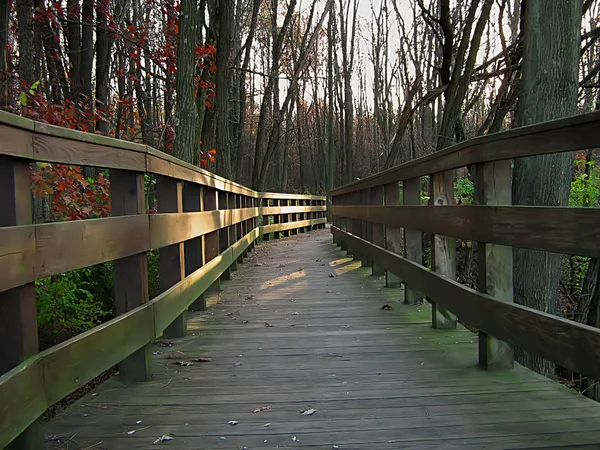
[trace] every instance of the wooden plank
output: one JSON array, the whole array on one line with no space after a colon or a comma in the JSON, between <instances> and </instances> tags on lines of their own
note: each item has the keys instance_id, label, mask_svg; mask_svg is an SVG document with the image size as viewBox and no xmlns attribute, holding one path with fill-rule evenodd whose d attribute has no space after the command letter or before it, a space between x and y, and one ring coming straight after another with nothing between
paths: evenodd
<instances>
[{"instance_id":1,"label":"wooden plank","mask_svg":"<svg viewBox=\"0 0 600 450\"><path fill-rule=\"evenodd\" d=\"M184 242L185 268L184 276L188 276L203 266L204 236L200 236ZM183 183L183 212L202 211L203 207L203 188L193 183ZM193 311L198 311L205 310L206 306L205 296L202 294L190 305L189 309Z\"/></svg>"},{"instance_id":2,"label":"wooden plank","mask_svg":"<svg viewBox=\"0 0 600 450\"><path fill-rule=\"evenodd\" d=\"M515 346L527 350L553 362L594 379L600 378L600 362L596 350L600 345L600 329L591 327L516 304L501 301L471 289L408 260L334 227L333 231L340 238L348 241L366 251L403 279L410 279L415 288L474 327Z\"/></svg>"},{"instance_id":3,"label":"wooden plank","mask_svg":"<svg viewBox=\"0 0 600 450\"><path fill-rule=\"evenodd\" d=\"M125 360L131 355L134 355L154 338L153 308L151 304L146 303L111 320L58 345L42 353L44 371L45 387L48 405L54 404L102 373ZM121 373L121 378L127 379L127 374Z\"/></svg>"},{"instance_id":4,"label":"wooden plank","mask_svg":"<svg viewBox=\"0 0 600 450\"><path fill-rule=\"evenodd\" d=\"M36 274L38 278L57 274L121 258L148 251L150 247L148 226L149 218L145 213L133 216L115 217L56 223L44 224L35 226L36 243Z\"/></svg>"},{"instance_id":5,"label":"wooden plank","mask_svg":"<svg viewBox=\"0 0 600 450\"><path fill-rule=\"evenodd\" d=\"M9 289L29 283L35 280L35 276L34 269L36 261L35 248L35 227L31 225L25 225L14 227L0 227L0 275L0 291L5 291ZM0 175L5 180L4 176Z\"/></svg>"},{"instance_id":6,"label":"wooden plank","mask_svg":"<svg viewBox=\"0 0 600 450\"><path fill-rule=\"evenodd\" d=\"M372 242L376 245L383 247L385 246L385 234L384 225L370 222L372 238ZM375 206L382 206L384 201L384 189L383 185L369 190L370 194L370 199L369 204ZM385 275L385 269L374 261L372 261L372 276L381 276Z\"/></svg>"},{"instance_id":7,"label":"wooden plank","mask_svg":"<svg viewBox=\"0 0 600 450\"><path fill-rule=\"evenodd\" d=\"M32 217L29 164L26 160L0 156L0 228L8 227L10 234L16 233L19 239L0 245L1 265L6 266L7 262L18 264L15 269L22 273L16 274L14 268L2 272L2 285L9 286L15 281L31 280L31 263L35 261L31 245L31 228L25 229L14 225L31 225ZM39 351L38 340L35 286L30 282L0 293L0 375L5 374ZM44 436L40 421L34 416L23 415L18 412L13 416L12 412L0 415L0 446L4 443L12 442L10 449L34 450L44 446ZM4 389L4 394L0 394L0 401L5 401L8 395L16 396L21 405L25 404L34 409L40 405L34 396L40 393L39 374L30 372L37 369L26 369L22 379L31 384L24 393L23 386L16 386L8 380ZM0 391L3 384L4 377L0 377ZM16 278L8 279L7 275L16 275ZM0 237L7 237L5 230ZM5 429L1 422L8 422ZM12 251L18 251L15 255L11 256ZM8 402L9 408L13 404Z\"/></svg>"},{"instance_id":8,"label":"wooden plank","mask_svg":"<svg viewBox=\"0 0 600 450\"><path fill-rule=\"evenodd\" d=\"M382 223L392 226L402 226L430 233L434 233L463 239L502 245L594 257L600 257L600 211L596 208L552 207L466 205L455 206L428 206L342 207L335 205L332 208L335 214L345 217L363 218L368 217L375 222Z\"/></svg>"},{"instance_id":9,"label":"wooden plank","mask_svg":"<svg viewBox=\"0 0 600 450\"><path fill-rule=\"evenodd\" d=\"M33 127L29 130L16 128L4 125L0 125L0 155L11 156L28 159L34 159L33 142Z\"/></svg>"},{"instance_id":10,"label":"wooden plank","mask_svg":"<svg viewBox=\"0 0 600 450\"><path fill-rule=\"evenodd\" d=\"M164 292L185 278L184 243L177 243L159 249L159 271L160 291ZM159 213L179 213L183 212L183 188L182 183L173 178L161 176L157 176L156 181L156 188L157 208ZM168 327L164 331L164 336L168 338L172 338L185 336L187 331L187 318L186 311L182 311Z\"/></svg>"},{"instance_id":11,"label":"wooden plank","mask_svg":"<svg viewBox=\"0 0 600 450\"><path fill-rule=\"evenodd\" d=\"M257 198L264 199L269 199L292 200L298 200L302 199L307 200L314 200L323 201L327 198L324 196L318 196L310 195L294 194L278 193L266 192L258 193Z\"/></svg>"},{"instance_id":12,"label":"wooden plank","mask_svg":"<svg viewBox=\"0 0 600 450\"><path fill-rule=\"evenodd\" d=\"M88 133L63 127L35 121L32 121L34 129L36 135L44 135L50 137L54 137L66 139L83 143L129 151L144 154L147 152L147 146L143 144L137 143L131 141L121 140L93 133ZM74 164L66 159L63 163L70 164Z\"/></svg>"},{"instance_id":13,"label":"wooden plank","mask_svg":"<svg viewBox=\"0 0 600 450\"><path fill-rule=\"evenodd\" d=\"M116 169L133 170L143 172L146 170L146 155L141 152L95 144L96 143L67 139L54 136L39 134L34 134L33 141L34 158L39 161Z\"/></svg>"},{"instance_id":14,"label":"wooden plank","mask_svg":"<svg viewBox=\"0 0 600 450\"><path fill-rule=\"evenodd\" d=\"M32 426L50 405L47 401L43 375L42 359L39 355L35 355L7 373L0 376L0 419L0 448L11 448L38 449L44 447L44 438L43 429L35 430ZM34 431L39 431L36 441L28 445L20 446L28 440L35 439ZM13 446L7 447L11 441ZM37 446L32 444L37 442Z\"/></svg>"},{"instance_id":15,"label":"wooden plank","mask_svg":"<svg viewBox=\"0 0 600 450\"><path fill-rule=\"evenodd\" d=\"M258 193L246 187L186 162L148 146L148 156L149 172L156 173L153 171L158 170L162 174L177 178L183 181L187 181L225 191L256 197ZM169 173L162 173L166 170Z\"/></svg>"},{"instance_id":16,"label":"wooden plank","mask_svg":"<svg viewBox=\"0 0 600 450\"><path fill-rule=\"evenodd\" d=\"M148 301L148 266L147 253L141 253L114 261L114 276L115 308L117 316L142 305ZM143 214L145 207L144 181L143 174L139 173L119 170L110 170L110 184L111 211L113 216L117 216ZM144 346L122 361L119 365L120 376L124 379L130 381L147 381L152 377L151 360L151 351L149 346Z\"/></svg>"},{"instance_id":17,"label":"wooden plank","mask_svg":"<svg viewBox=\"0 0 600 450\"><path fill-rule=\"evenodd\" d=\"M31 282L0 293L0 364L0 375L4 374L20 364L29 357L35 354L39 351L37 321L35 285ZM10 230L18 232L18 225L32 224L32 209L30 187L30 169L27 161L6 157L0 157L0 227L11 227ZM21 424L17 415L8 436L0 436L0 441L13 441L10 448L29 450L40 448L43 444L43 433L38 422L33 419ZM15 242L16 250L24 249L26 251L13 258L8 255L2 258L5 265L7 261L31 263L31 237L26 242ZM29 267L20 265L17 270L22 271L16 280L29 277L31 273ZM31 403L31 398L25 394L24 403ZM3 278L12 272L10 271L1 273ZM23 393L21 388L11 394ZM2 252L11 250L11 248L3 248ZM35 383L31 389L36 392ZM12 246L3 243L2 247ZM36 377L32 382L40 381ZM2 284L7 285L6 280Z\"/></svg>"},{"instance_id":18,"label":"wooden plank","mask_svg":"<svg viewBox=\"0 0 600 450\"><path fill-rule=\"evenodd\" d=\"M423 263L423 235L419 228L414 229L403 227L404 233L403 238L404 248L403 256L419 264ZM403 204L421 207L421 178L415 178L403 181ZM405 302L409 304L414 304L419 303L423 300L423 296L408 283L405 287Z\"/></svg>"},{"instance_id":19,"label":"wooden plank","mask_svg":"<svg viewBox=\"0 0 600 450\"><path fill-rule=\"evenodd\" d=\"M300 227L304 227L312 225L322 224L326 222L326 218L315 219L302 221L292 222L287 222L279 224L274 224L260 227L261 234L265 234L278 231L283 231L296 229Z\"/></svg>"},{"instance_id":20,"label":"wooden plank","mask_svg":"<svg viewBox=\"0 0 600 450\"><path fill-rule=\"evenodd\" d=\"M507 302L513 302L513 249L510 247L479 242L477 250L477 258L479 269L478 290L496 299ZM512 173L511 160L481 164L476 167L476 186L477 200L479 204L492 206L501 205L510 205L512 201ZM479 336L479 365L483 368L490 369L512 367L514 362L514 353L512 347L508 344L480 331Z\"/></svg>"},{"instance_id":21,"label":"wooden plank","mask_svg":"<svg viewBox=\"0 0 600 450\"><path fill-rule=\"evenodd\" d=\"M431 261L432 267L436 272L445 277L456 280L455 239L444 235L434 234L431 250ZM430 191L432 203L434 207L446 206L454 204L454 192L453 187L454 175L452 171L434 173L430 177ZM456 327L457 319L454 314L433 302L432 305L432 324L434 328L447 328L451 329Z\"/></svg>"},{"instance_id":22,"label":"wooden plank","mask_svg":"<svg viewBox=\"0 0 600 450\"><path fill-rule=\"evenodd\" d=\"M266 207L260 208L260 213L264 215L289 214L294 213L308 213L324 211L327 209L323 206L310 206L276 206Z\"/></svg>"},{"instance_id":23,"label":"wooden plank","mask_svg":"<svg viewBox=\"0 0 600 450\"><path fill-rule=\"evenodd\" d=\"M232 261L232 252L230 248L225 251L188 276L183 280L149 302L154 309L154 327L156 335L159 336L166 327L174 320L191 304L217 281L225 270L229 267Z\"/></svg>"},{"instance_id":24,"label":"wooden plank","mask_svg":"<svg viewBox=\"0 0 600 450\"><path fill-rule=\"evenodd\" d=\"M49 423L47 435L70 435L77 430L77 443L85 448L101 441L103 446L116 450L150 446L159 434L172 434L175 440L165 443L174 449L195 449L280 447L407 448L422 450L448 448L562 448L577 444L594 445L600 437L600 405L517 365L513 371L476 371L476 336L463 328L455 330L434 330L428 325L429 305L401 305L398 290L382 290L380 282L329 245L329 234L317 232L295 239L269 243L251 256L256 264L244 265L211 306L210 312L195 314L190 321L191 333L166 349L156 347L155 364L158 369L155 381L131 386L113 379L79 402L78 406ZM181 367L168 358L175 352L181 352L181 360L211 356L212 361ZM350 301L357 312L336 321L334 315L343 314ZM317 410L311 417L300 414L309 407ZM338 296L326 293L326 289L345 292ZM392 306L391 310L380 309L385 302ZM265 405L270 407L257 413L252 411ZM228 425L229 420L240 421L235 427Z\"/></svg>"},{"instance_id":25,"label":"wooden plank","mask_svg":"<svg viewBox=\"0 0 600 450\"><path fill-rule=\"evenodd\" d=\"M207 264L211 260L220 254L219 243L219 231L218 230L207 233L204 237L204 264ZM209 187L203 187L203 203L205 211L214 211L218 209L218 200L217 191ZM220 281L216 280L210 290L220 290Z\"/></svg>"},{"instance_id":26,"label":"wooden plank","mask_svg":"<svg viewBox=\"0 0 600 450\"><path fill-rule=\"evenodd\" d=\"M255 207L235 210L226 210L195 212L189 212L174 214L152 214L149 219L150 223L150 245L152 249L159 248L192 239L247 220L257 215L258 211Z\"/></svg>"},{"instance_id":27,"label":"wooden plank","mask_svg":"<svg viewBox=\"0 0 600 450\"><path fill-rule=\"evenodd\" d=\"M600 146L600 140L596 131L600 122L600 112L593 112L487 135L474 138L425 157L419 158L331 191L329 195L338 195L406 179L419 177L480 163L519 158L523 157L588 149Z\"/></svg>"}]
</instances>

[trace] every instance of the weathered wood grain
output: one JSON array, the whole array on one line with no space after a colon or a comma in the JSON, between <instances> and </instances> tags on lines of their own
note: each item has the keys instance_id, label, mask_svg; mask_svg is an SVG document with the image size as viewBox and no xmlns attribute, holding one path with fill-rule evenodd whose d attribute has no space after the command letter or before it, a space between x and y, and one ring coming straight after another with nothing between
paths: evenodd
<instances>
[{"instance_id":1,"label":"weathered wood grain","mask_svg":"<svg viewBox=\"0 0 600 450\"><path fill-rule=\"evenodd\" d=\"M476 336L461 327L455 330L435 330L428 325L430 313L428 305L404 305L398 289L381 289L382 281L332 247L328 234L318 232L261 244L218 296L212 297L208 311L192 316L189 334L155 356L156 378L150 383L127 385L114 378L75 405L70 411L49 423L47 434L76 434L77 443L84 447L100 442L109 449L150 448L158 435L172 433L174 440L163 444L175 449L322 447L377 449L389 448L434 449L568 448L573 445L594 445L600 442L599 405L518 365L513 371L488 372L476 370ZM209 356L213 360L187 367L173 365L167 356L180 351L182 360ZM312 416L302 416L301 412L311 407L317 410ZM254 410L263 406L271 407L255 414ZM237 426L228 425L229 420L238 420ZM387 302L392 310L380 309Z\"/></svg>"},{"instance_id":2,"label":"weathered wood grain","mask_svg":"<svg viewBox=\"0 0 600 450\"><path fill-rule=\"evenodd\" d=\"M464 205L456 206L394 206L376 207L348 206L343 207L335 205L331 208L336 215L344 217L365 218L392 226L399 226L462 239L509 246L535 249L568 254L596 257L600 257L600 210L596 208Z\"/></svg>"},{"instance_id":3,"label":"weathered wood grain","mask_svg":"<svg viewBox=\"0 0 600 450\"><path fill-rule=\"evenodd\" d=\"M600 146L600 138L597 133L600 116L600 112L594 112L487 135L472 139L432 154L406 163L331 191L329 195L338 195L406 179L424 176L435 173L486 162L505 160L530 156L595 148Z\"/></svg>"},{"instance_id":4,"label":"weathered wood grain","mask_svg":"<svg viewBox=\"0 0 600 450\"><path fill-rule=\"evenodd\" d=\"M326 223L326 218L320 218L318 219L314 219L301 221L291 222L286 222L278 224L265 225L260 228L262 234L272 233L278 231L285 231L297 229L301 227L305 227L311 225L321 224Z\"/></svg>"},{"instance_id":5,"label":"weathered wood grain","mask_svg":"<svg viewBox=\"0 0 600 450\"><path fill-rule=\"evenodd\" d=\"M149 216L145 214L138 215L44 224L35 226L35 234L36 248L35 255L36 263L35 270L37 278L49 276L145 252L150 249L149 223Z\"/></svg>"},{"instance_id":6,"label":"weathered wood grain","mask_svg":"<svg viewBox=\"0 0 600 450\"><path fill-rule=\"evenodd\" d=\"M113 147L99 145L92 142L87 142L40 134L34 134L33 141L34 159L40 161L62 163L78 165L127 170L132 170L143 172L146 170L146 156L144 153Z\"/></svg>"},{"instance_id":7,"label":"weathered wood grain","mask_svg":"<svg viewBox=\"0 0 600 450\"><path fill-rule=\"evenodd\" d=\"M600 348L600 329L587 326L513 303L507 303L476 291L435 273L424 267L334 227L333 232L341 239L346 240L366 251L403 279L410 279L415 288L432 300L478 329L490 335L541 356L562 366L595 379L600 376L600 360L595 349Z\"/></svg>"},{"instance_id":8,"label":"weathered wood grain","mask_svg":"<svg viewBox=\"0 0 600 450\"><path fill-rule=\"evenodd\" d=\"M30 130L15 128L4 125L0 125L0 155L7 156L12 156L31 160L34 159L33 142L33 128Z\"/></svg>"},{"instance_id":9,"label":"weathered wood grain","mask_svg":"<svg viewBox=\"0 0 600 450\"><path fill-rule=\"evenodd\" d=\"M252 218L259 214L257 208L243 208L245 209L231 210L226 209L213 211L192 212L173 214L152 214L149 219L150 225L150 246L154 249L159 248L192 239L241 222Z\"/></svg>"}]
</instances>

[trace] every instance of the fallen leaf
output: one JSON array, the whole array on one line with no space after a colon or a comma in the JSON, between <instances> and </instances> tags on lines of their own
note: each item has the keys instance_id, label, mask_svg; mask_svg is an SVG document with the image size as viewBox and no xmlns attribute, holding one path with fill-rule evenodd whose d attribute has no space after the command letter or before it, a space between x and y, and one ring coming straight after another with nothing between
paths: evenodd
<instances>
[{"instance_id":1,"label":"fallen leaf","mask_svg":"<svg viewBox=\"0 0 600 450\"><path fill-rule=\"evenodd\" d=\"M155 341L154 344L160 347L171 347L173 344L173 342L171 341Z\"/></svg>"},{"instance_id":2,"label":"fallen leaf","mask_svg":"<svg viewBox=\"0 0 600 450\"><path fill-rule=\"evenodd\" d=\"M227 423L231 426L234 426L238 424L239 422L235 420L231 420Z\"/></svg>"},{"instance_id":3,"label":"fallen leaf","mask_svg":"<svg viewBox=\"0 0 600 450\"><path fill-rule=\"evenodd\" d=\"M296 442L299 441L295 435L292 439L292 441Z\"/></svg>"},{"instance_id":4,"label":"fallen leaf","mask_svg":"<svg viewBox=\"0 0 600 450\"><path fill-rule=\"evenodd\" d=\"M157 444L161 442L168 441L170 441L174 439L173 437L166 435L162 435L162 436L156 439L153 443L153 444Z\"/></svg>"},{"instance_id":5,"label":"fallen leaf","mask_svg":"<svg viewBox=\"0 0 600 450\"><path fill-rule=\"evenodd\" d=\"M325 292L329 293L333 293L333 291L332 290L328 290Z\"/></svg>"},{"instance_id":6,"label":"fallen leaf","mask_svg":"<svg viewBox=\"0 0 600 450\"><path fill-rule=\"evenodd\" d=\"M297 314L298 316L298 312L292 312L292 315L296 316Z\"/></svg>"},{"instance_id":7,"label":"fallen leaf","mask_svg":"<svg viewBox=\"0 0 600 450\"><path fill-rule=\"evenodd\" d=\"M244 362L235 362L233 365L234 367L238 367L244 364L242 363Z\"/></svg>"},{"instance_id":8,"label":"fallen leaf","mask_svg":"<svg viewBox=\"0 0 600 450\"><path fill-rule=\"evenodd\" d=\"M304 416L310 416L314 414L317 410L313 408L310 408L300 413Z\"/></svg>"},{"instance_id":9,"label":"fallen leaf","mask_svg":"<svg viewBox=\"0 0 600 450\"><path fill-rule=\"evenodd\" d=\"M194 364L193 362L189 361L175 361L171 364L182 366L193 366Z\"/></svg>"},{"instance_id":10,"label":"fallen leaf","mask_svg":"<svg viewBox=\"0 0 600 450\"><path fill-rule=\"evenodd\" d=\"M242 323L244 324L248 324L250 322L248 320L244 320Z\"/></svg>"},{"instance_id":11,"label":"fallen leaf","mask_svg":"<svg viewBox=\"0 0 600 450\"><path fill-rule=\"evenodd\" d=\"M391 305L387 304L385 304L380 308L383 310L390 310L392 309Z\"/></svg>"},{"instance_id":12,"label":"fallen leaf","mask_svg":"<svg viewBox=\"0 0 600 450\"><path fill-rule=\"evenodd\" d=\"M333 278L334 277L336 276L332 273L329 273L329 277Z\"/></svg>"},{"instance_id":13,"label":"fallen leaf","mask_svg":"<svg viewBox=\"0 0 600 450\"><path fill-rule=\"evenodd\" d=\"M265 422L264 427L270 427L271 425L271 423L266 423Z\"/></svg>"},{"instance_id":14,"label":"fallen leaf","mask_svg":"<svg viewBox=\"0 0 600 450\"><path fill-rule=\"evenodd\" d=\"M190 361L197 362L211 362L212 360L212 358L208 357L198 357L200 358L195 358Z\"/></svg>"},{"instance_id":15,"label":"fallen leaf","mask_svg":"<svg viewBox=\"0 0 600 450\"><path fill-rule=\"evenodd\" d=\"M258 413L263 411L270 410L271 408L271 406L262 406L264 407L260 407L253 410L253 413Z\"/></svg>"},{"instance_id":16,"label":"fallen leaf","mask_svg":"<svg viewBox=\"0 0 600 450\"><path fill-rule=\"evenodd\" d=\"M219 439L223 441L228 439L224 436L221 436Z\"/></svg>"},{"instance_id":17,"label":"fallen leaf","mask_svg":"<svg viewBox=\"0 0 600 450\"><path fill-rule=\"evenodd\" d=\"M267 322L265 322L265 326L268 327L275 327L275 326Z\"/></svg>"}]
</instances>

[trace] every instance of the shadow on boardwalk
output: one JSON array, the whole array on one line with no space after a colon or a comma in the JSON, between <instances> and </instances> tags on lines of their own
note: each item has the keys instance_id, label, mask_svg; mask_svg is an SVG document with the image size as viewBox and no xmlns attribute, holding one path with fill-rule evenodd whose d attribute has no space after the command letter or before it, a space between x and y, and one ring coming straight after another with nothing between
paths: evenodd
<instances>
[{"instance_id":1,"label":"shadow on boardwalk","mask_svg":"<svg viewBox=\"0 0 600 450\"><path fill-rule=\"evenodd\" d=\"M520 367L500 373L477 371L477 337L466 330L434 330L429 326L430 307L402 305L400 289L384 289L382 278L374 277L331 244L331 234L323 230L259 245L219 295L212 298L208 312L190 314L188 337L173 340L172 347L154 347L155 380L144 384L124 385L116 377L74 405L64 415L47 424L47 435L75 436L68 449L122 449L167 447L173 449L305 448L310 447L350 449L469 449L600 448L600 405ZM173 363L209 356L212 360L184 367ZM154 445L154 441L162 435L174 438ZM311 416L300 414L310 408L317 409ZM392 310L381 310L383 304L392 305Z\"/></svg>"}]
</instances>

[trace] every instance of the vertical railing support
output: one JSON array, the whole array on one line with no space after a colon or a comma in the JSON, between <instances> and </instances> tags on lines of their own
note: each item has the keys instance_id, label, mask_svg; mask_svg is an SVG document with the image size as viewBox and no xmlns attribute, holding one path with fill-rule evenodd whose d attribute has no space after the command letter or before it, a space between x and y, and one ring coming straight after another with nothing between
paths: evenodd
<instances>
[{"instance_id":1,"label":"vertical railing support","mask_svg":"<svg viewBox=\"0 0 600 450\"><path fill-rule=\"evenodd\" d=\"M0 376L22 363L26 359L39 351L38 338L35 288L33 283L26 284L0 293L0 340L2 348L0 362ZM7 157L0 157L0 227L32 224L32 210L30 184L30 168L28 162ZM17 450L36 450L44 447L43 421L38 419L10 444L6 449ZM30 245L33 254L35 243L32 236ZM29 277L33 277L33 273L28 273Z\"/></svg>"},{"instance_id":2,"label":"vertical railing support","mask_svg":"<svg viewBox=\"0 0 600 450\"><path fill-rule=\"evenodd\" d=\"M141 253L114 261L114 287L116 314L119 315L137 307L148 301L148 264L147 253ZM145 213L144 174L122 170L110 170L110 188L111 210L113 216L121 216ZM152 375L151 352L149 343L135 352L119 364L121 378L127 381L148 381Z\"/></svg>"},{"instance_id":3,"label":"vertical railing support","mask_svg":"<svg viewBox=\"0 0 600 450\"><path fill-rule=\"evenodd\" d=\"M159 249L159 269L160 291L164 292L179 282L184 278L185 265L183 259L186 254L183 243L177 243ZM179 213L183 212L183 188L182 183L173 178L162 176L156 176L156 186L157 208L159 213ZM170 338L185 336L187 331L187 311L184 311L164 330L163 335Z\"/></svg>"},{"instance_id":4,"label":"vertical railing support","mask_svg":"<svg viewBox=\"0 0 600 450\"><path fill-rule=\"evenodd\" d=\"M479 242L477 257L479 268L478 288L481 292L486 293L498 300L506 302L513 302L513 252L512 247ZM510 205L512 201L512 177L511 160L479 164L476 167L476 184L477 202L481 205ZM514 357L513 348L507 343L479 331L479 365L483 368L509 368L513 366Z\"/></svg>"},{"instance_id":5,"label":"vertical railing support","mask_svg":"<svg viewBox=\"0 0 600 450\"><path fill-rule=\"evenodd\" d=\"M432 246L432 265L435 271L446 278L452 279L456 279L455 249L455 239L440 235L434 235ZM431 196L434 206L446 206L454 204L453 179L453 171L437 172L431 176L430 183ZM456 328L457 322L456 316L449 311L432 302L432 324L434 328L445 329L451 329Z\"/></svg>"},{"instance_id":6,"label":"vertical railing support","mask_svg":"<svg viewBox=\"0 0 600 450\"><path fill-rule=\"evenodd\" d=\"M388 250L400 255L403 255L403 248L402 244L403 240L402 233L402 228L385 225L385 246ZM399 182L393 182L384 186L384 201L386 206L395 206L399 205ZM401 287L402 282L399 278L388 270L386 270L386 287Z\"/></svg>"},{"instance_id":7,"label":"vertical railing support","mask_svg":"<svg viewBox=\"0 0 600 450\"><path fill-rule=\"evenodd\" d=\"M204 261L205 235L189 240L184 243L185 276L188 276L204 265ZM183 208L184 212L204 211L204 198L203 193L204 187L191 183L185 182L183 186ZM204 311L206 308L206 301L205 294L203 293L190 305L189 310L194 311Z\"/></svg>"},{"instance_id":8,"label":"vertical railing support","mask_svg":"<svg viewBox=\"0 0 600 450\"><path fill-rule=\"evenodd\" d=\"M417 230L408 229L404 228L404 256L408 259L422 265L423 255L422 232ZM414 178L403 181L403 205L421 206L421 178ZM410 304L415 304L423 300L423 295L411 287L408 281L405 285L405 303Z\"/></svg>"},{"instance_id":9,"label":"vertical railing support","mask_svg":"<svg viewBox=\"0 0 600 450\"><path fill-rule=\"evenodd\" d=\"M370 222L372 243L381 247L385 247L384 225L382 224ZM381 186L369 188L370 199L369 203L373 206L383 206L384 188ZM381 276L385 274L385 269L374 261L372 261L372 276Z\"/></svg>"},{"instance_id":10,"label":"vertical railing support","mask_svg":"<svg viewBox=\"0 0 600 450\"><path fill-rule=\"evenodd\" d=\"M204 241L205 242L204 249L204 265L219 255L219 230L214 231L206 234ZM205 186L203 189L203 202L205 211L212 211L218 209L218 192L213 188ZM220 279L218 279L210 286L209 291L216 292L220 291Z\"/></svg>"}]
</instances>

